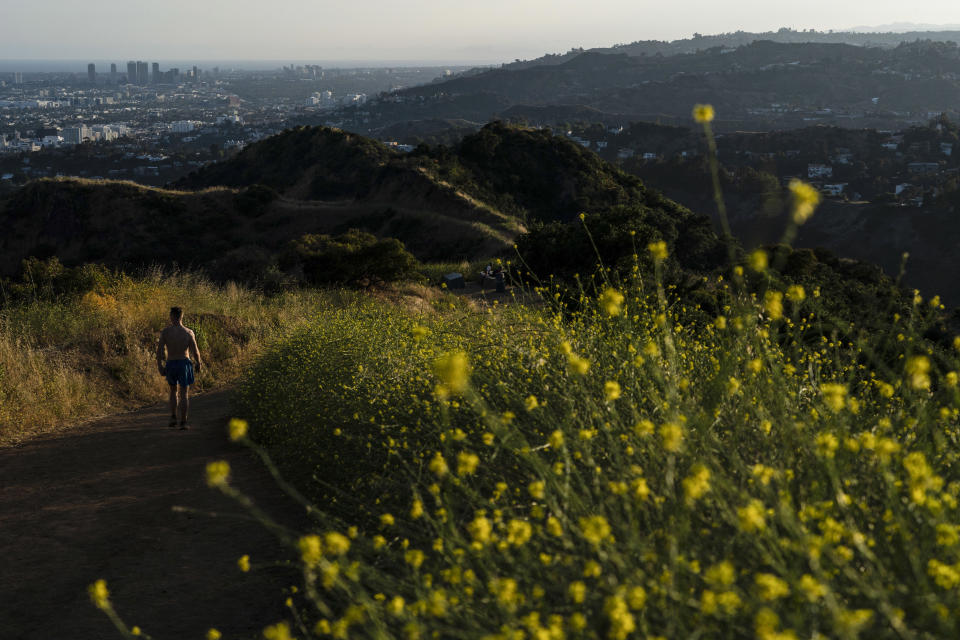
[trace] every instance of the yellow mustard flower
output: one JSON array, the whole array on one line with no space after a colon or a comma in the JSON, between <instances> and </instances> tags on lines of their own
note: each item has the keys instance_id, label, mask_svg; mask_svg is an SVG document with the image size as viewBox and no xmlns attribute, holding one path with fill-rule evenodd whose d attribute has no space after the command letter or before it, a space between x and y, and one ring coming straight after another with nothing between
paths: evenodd
<instances>
[{"instance_id":1,"label":"yellow mustard flower","mask_svg":"<svg viewBox=\"0 0 960 640\"><path fill-rule=\"evenodd\" d=\"M465 352L453 352L436 359L433 364L434 373L440 381L439 395L443 396L463 393L468 388L470 373L469 361Z\"/></svg>"},{"instance_id":2,"label":"yellow mustard flower","mask_svg":"<svg viewBox=\"0 0 960 640\"><path fill-rule=\"evenodd\" d=\"M800 577L799 586L804 595L809 602L815 602L826 596L829 590L826 586L817 580L811 574L804 574Z\"/></svg>"},{"instance_id":3,"label":"yellow mustard flower","mask_svg":"<svg viewBox=\"0 0 960 640\"><path fill-rule=\"evenodd\" d=\"M571 601L577 604L581 604L586 600L587 589L586 585L581 581L574 581L568 585L568 593Z\"/></svg>"},{"instance_id":4,"label":"yellow mustard flower","mask_svg":"<svg viewBox=\"0 0 960 640\"><path fill-rule=\"evenodd\" d=\"M673 453L679 452L682 446L684 435L683 429L680 425L673 422L667 422L660 426L660 434L665 451Z\"/></svg>"},{"instance_id":5,"label":"yellow mustard flower","mask_svg":"<svg viewBox=\"0 0 960 640\"><path fill-rule=\"evenodd\" d=\"M763 505L759 500L753 499L745 506L737 508L737 513L741 530L748 533L761 532L766 529L765 512Z\"/></svg>"},{"instance_id":6,"label":"yellow mustard flower","mask_svg":"<svg viewBox=\"0 0 960 640\"><path fill-rule=\"evenodd\" d=\"M476 454L469 452L459 452L457 459L457 475L469 475L475 473L475 472L479 465L479 458Z\"/></svg>"},{"instance_id":7,"label":"yellow mustard flower","mask_svg":"<svg viewBox=\"0 0 960 640\"><path fill-rule=\"evenodd\" d=\"M442 477L449 472L449 468L443 456L440 452L436 452L429 464L429 470L439 477Z\"/></svg>"},{"instance_id":8,"label":"yellow mustard flower","mask_svg":"<svg viewBox=\"0 0 960 640\"><path fill-rule=\"evenodd\" d=\"M599 299L600 306L608 316L617 316L621 314L622 310L622 305L624 301L624 295L615 289L609 287L604 290Z\"/></svg>"},{"instance_id":9,"label":"yellow mustard flower","mask_svg":"<svg viewBox=\"0 0 960 640\"><path fill-rule=\"evenodd\" d=\"M568 357L568 364L570 372L581 376L586 374L589 370L590 366L590 361L575 354L570 354Z\"/></svg>"},{"instance_id":10,"label":"yellow mustard flower","mask_svg":"<svg viewBox=\"0 0 960 640\"><path fill-rule=\"evenodd\" d=\"M402 615L406 604L404 598L398 595L399 596L394 596L386 606L388 612L394 616L398 616Z\"/></svg>"},{"instance_id":11,"label":"yellow mustard flower","mask_svg":"<svg viewBox=\"0 0 960 640\"><path fill-rule=\"evenodd\" d=\"M611 533L611 528L606 518L601 515L594 515L592 516L580 518L579 522L582 536L591 544L597 546L607 539Z\"/></svg>"},{"instance_id":12,"label":"yellow mustard flower","mask_svg":"<svg viewBox=\"0 0 960 640\"><path fill-rule=\"evenodd\" d=\"M298 541L298 547L300 551L302 561L309 567L313 567L319 564L323 557L323 548L321 540L319 536L311 534L301 537Z\"/></svg>"},{"instance_id":13,"label":"yellow mustard flower","mask_svg":"<svg viewBox=\"0 0 960 640\"><path fill-rule=\"evenodd\" d=\"M916 390L929 390L931 385L931 381L929 373L931 367L929 358L925 356L915 356L907 360L906 368L905 368L910 386Z\"/></svg>"},{"instance_id":14,"label":"yellow mustard flower","mask_svg":"<svg viewBox=\"0 0 960 640\"><path fill-rule=\"evenodd\" d=\"M244 420L236 418L232 418L228 424L229 439L232 441L237 441L247 436L248 429L248 423Z\"/></svg>"},{"instance_id":15,"label":"yellow mustard flower","mask_svg":"<svg viewBox=\"0 0 960 640\"><path fill-rule=\"evenodd\" d=\"M561 522L555 516L550 516L547 520L546 525L546 529L549 534L555 537L559 537L563 535L563 530Z\"/></svg>"},{"instance_id":16,"label":"yellow mustard flower","mask_svg":"<svg viewBox=\"0 0 960 640\"><path fill-rule=\"evenodd\" d=\"M412 332L413 337L416 341L420 341L426 338L430 334L430 330L426 327L418 325L413 327Z\"/></svg>"},{"instance_id":17,"label":"yellow mustard flower","mask_svg":"<svg viewBox=\"0 0 960 640\"><path fill-rule=\"evenodd\" d=\"M483 516L479 516L468 524L468 531L476 543L485 544L490 541L492 530L492 524L490 520Z\"/></svg>"},{"instance_id":18,"label":"yellow mustard flower","mask_svg":"<svg viewBox=\"0 0 960 640\"><path fill-rule=\"evenodd\" d=\"M290 630L289 624L286 622L281 622L263 629L263 637L267 640L293 640Z\"/></svg>"},{"instance_id":19,"label":"yellow mustard flower","mask_svg":"<svg viewBox=\"0 0 960 640\"><path fill-rule=\"evenodd\" d=\"M622 391L618 382L614 381L607 381L604 386L604 394L606 402L613 402L621 397Z\"/></svg>"},{"instance_id":20,"label":"yellow mustard flower","mask_svg":"<svg viewBox=\"0 0 960 640\"><path fill-rule=\"evenodd\" d=\"M102 579L98 579L87 587L88 594L94 606L102 610L105 610L110 607L109 596L109 592L107 588L106 581Z\"/></svg>"},{"instance_id":21,"label":"yellow mustard flower","mask_svg":"<svg viewBox=\"0 0 960 640\"><path fill-rule=\"evenodd\" d=\"M206 481L209 487L222 487L227 485L230 474L230 466L228 462L220 460L209 462L206 466Z\"/></svg>"},{"instance_id":22,"label":"yellow mustard flower","mask_svg":"<svg viewBox=\"0 0 960 640\"><path fill-rule=\"evenodd\" d=\"M421 518L424 512L423 502L419 499L415 499L412 504L410 512L410 517L415 520Z\"/></svg>"},{"instance_id":23,"label":"yellow mustard flower","mask_svg":"<svg viewBox=\"0 0 960 640\"><path fill-rule=\"evenodd\" d=\"M647 594L645 590L642 586L633 586L628 589L627 594L627 602L631 610L641 610L645 605L647 598Z\"/></svg>"},{"instance_id":24,"label":"yellow mustard flower","mask_svg":"<svg viewBox=\"0 0 960 640\"><path fill-rule=\"evenodd\" d=\"M325 552L331 555L344 555L349 549L351 544L349 538L337 532L327 532L324 537L324 548Z\"/></svg>"},{"instance_id":25,"label":"yellow mustard flower","mask_svg":"<svg viewBox=\"0 0 960 640\"><path fill-rule=\"evenodd\" d=\"M706 582L717 588L721 588L729 586L733 584L736 578L736 574L735 569L732 563L728 561L723 561L708 568L704 575Z\"/></svg>"},{"instance_id":26,"label":"yellow mustard flower","mask_svg":"<svg viewBox=\"0 0 960 640\"><path fill-rule=\"evenodd\" d=\"M788 287L786 294L787 299L794 303L802 302L806 297L805 289L800 285L792 285Z\"/></svg>"},{"instance_id":27,"label":"yellow mustard flower","mask_svg":"<svg viewBox=\"0 0 960 640\"><path fill-rule=\"evenodd\" d=\"M710 490L710 479L711 475L710 470L700 463L691 467L691 474L682 481L686 501L689 506L695 502Z\"/></svg>"},{"instance_id":28,"label":"yellow mustard flower","mask_svg":"<svg viewBox=\"0 0 960 640\"><path fill-rule=\"evenodd\" d=\"M540 500L544 499L545 495L545 483L541 480L530 482L528 486L528 491L529 495L535 499Z\"/></svg>"},{"instance_id":29,"label":"yellow mustard flower","mask_svg":"<svg viewBox=\"0 0 960 640\"><path fill-rule=\"evenodd\" d=\"M757 587L759 596L761 600L770 601L786 597L790 594L790 588L786 581L773 574L765 573L760 573L755 576L755 583Z\"/></svg>"},{"instance_id":30,"label":"yellow mustard flower","mask_svg":"<svg viewBox=\"0 0 960 640\"><path fill-rule=\"evenodd\" d=\"M609 625L606 636L612 640L626 640L633 632L636 628L636 624L634 616L630 612L628 606L625 600L620 594L606 597L604 604L604 612L607 616Z\"/></svg>"},{"instance_id":31,"label":"yellow mustard flower","mask_svg":"<svg viewBox=\"0 0 960 640\"><path fill-rule=\"evenodd\" d=\"M507 529L507 542L512 545L516 546L520 546L526 543L532 537L532 527L528 521L517 519L513 519L508 522Z\"/></svg>"},{"instance_id":32,"label":"yellow mustard flower","mask_svg":"<svg viewBox=\"0 0 960 640\"><path fill-rule=\"evenodd\" d=\"M649 253L656 263L660 263L666 260L668 256L668 251L666 243L662 241L651 242L648 246Z\"/></svg>"},{"instance_id":33,"label":"yellow mustard flower","mask_svg":"<svg viewBox=\"0 0 960 640\"><path fill-rule=\"evenodd\" d=\"M764 309L771 320L780 320L783 316L783 293L776 291L767 291L764 296Z\"/></svg>"},{"instance_id":34,"label":"yellow mustard flower","mask_svg":"<svg viewBox=\"0 0 960 640\"><path fill-rule=\"evenodd\" d=\"M848 391L846 385L837 383L825 383L821 385L821 391L824 401L831 410L835 412L841 411L846 405L846 400Z\"/></svg>"},{"instance_id":35,"label":"yellow mustard flower","mask_svg":"<svg viewBox=\"0 0 960 640\"><path fill-rule=\"evenodd\" d=\"M790 182L788 187L792 194L793 198L793 206L792 219L797 224L802 224L810 218L821 201L821 195L813 186L798 179L795 179Z\"/></svg>"},{"instance_id":36,"label":"yellow mustard flower","mask_svg":"<svg viewBox=\"0 0 960 640\"><path fill-rule=\"evenodd\" d=\"M548 441L550 447L554 449L558 449L562 447L564 442L564 435L562 431L558 430L554 430L551 434Z\"/></svg>"},{"instance_id":37,"label":"yellow mustard flower","mask_svg":"<svg viewBox=\"0 0 960 640\"><path fill-rule=\"evenodd\" d=\"M715 117L715 111L713 106L709 104L696 104L692 111L692 116L695 122L699 124L706 124L712 122Z\"/></svg>"}]
</instances>

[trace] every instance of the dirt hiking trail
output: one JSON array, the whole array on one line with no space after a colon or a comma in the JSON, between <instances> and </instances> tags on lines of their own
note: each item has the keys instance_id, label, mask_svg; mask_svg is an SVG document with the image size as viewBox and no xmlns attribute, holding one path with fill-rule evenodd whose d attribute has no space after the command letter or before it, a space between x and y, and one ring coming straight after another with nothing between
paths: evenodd
<instances>
[{"instance_id":1,"label":"dirt hiking trail","mask_svg":"<svg viewBox=\"0 0 960 640\"><path fill-rule=\"evenodd\" d=\"M303 512L284 496L252 453L229 442L224 432L229 413L229 392L213 392L191 398L191 431L168 430L166 405L103 419L52 436L35 439L18 448L0 449L0 640L76 640L121 638L104 614L91 605L85 587L98 578L106 579L115 608L129 625L137 625L157 640L203 639L210 626L222 631L224 639L259 638L263 626L287 618L282 589L298 582L296 572L287 567L256 568L288 557L262 525L246 518L241 507L205 484L205 464L212 459L228 459L232 468L232 484L250 496L256 504L288 526L305 527ZM240 573L235 561L247 553L255 566L250 573ZM177 512L175 506L189 507L206 513Z\"/></svg>"}]
</instances>

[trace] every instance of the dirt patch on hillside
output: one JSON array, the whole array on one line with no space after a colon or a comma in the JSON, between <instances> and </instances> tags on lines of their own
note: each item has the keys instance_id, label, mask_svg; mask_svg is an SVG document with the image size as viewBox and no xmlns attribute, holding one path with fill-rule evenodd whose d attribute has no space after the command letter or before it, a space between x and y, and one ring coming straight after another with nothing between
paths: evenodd
<instances>
[{"instance_id":1,"label":"dirt patch on hillside","mask_svg":"<svg viewBox=\"0 0 960 640\"><path fill-rule=\"evenodd\" d=\"M166 409L162 405L90 423L58 435L36 439L19 448L0 450L0 603L0 635L4 638L37 638L106 639L119 637L105 616L91 605L84 588L96 578L106 579L116 607L124 619L158 639L202 638L210 626L221 630L226 638L259 638L263 626L285 618L283 589L298 582L297 571L290 567L255 568L289 558L262 525L246 518L239 506L204 484L204 465L213 458L229 460L236 486L283 523L307 526L299 508L281 494L260 463L246 449L230 444L223 429L229 416L229 395L225 391L200 395L193 401L193 429L185 432L166 428ZM240 573L235 561L248 553L255 566L251 574ZM189 507L203 513L176 511L177 506Z\"/></svg>"}]
</instances>

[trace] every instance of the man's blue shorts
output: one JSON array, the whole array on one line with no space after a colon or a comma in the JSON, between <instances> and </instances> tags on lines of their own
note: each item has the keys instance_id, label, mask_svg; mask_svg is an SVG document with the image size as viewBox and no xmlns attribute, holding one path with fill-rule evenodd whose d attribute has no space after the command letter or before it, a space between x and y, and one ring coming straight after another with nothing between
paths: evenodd
<instances>
[{"instance_id":1,"label":"man's blue shorts","mask_svg":"<svg viewBox=\"0 0 960 640\"><path fill-rule=\"evenodd\" d=\"M165 374L167 381L170 386L181 386L186 387L194 384L194 371L192 362L188 359L181 359L177 360L167 360L165 367Z\"/></svg>"}]
</instances>

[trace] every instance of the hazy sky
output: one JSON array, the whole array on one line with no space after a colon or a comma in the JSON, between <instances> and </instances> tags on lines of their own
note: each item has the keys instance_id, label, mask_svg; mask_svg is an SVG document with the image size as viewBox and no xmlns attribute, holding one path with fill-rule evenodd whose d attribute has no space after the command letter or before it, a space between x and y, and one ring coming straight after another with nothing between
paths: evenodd
<instances>
[{"instance_id":1,"label":"hazy sky","mask_svg":"<svg viewBox=\"0 0 960 640\"><path fill-rule=\"evenodd\" d=\"M908 21L916 23L960 24L960 3L956 0L844 0L809 0L802 2L739 0L719 1L689 0L685 2L634 0L78 0L1 0L0 59L79 59L124 61L129 58L149 59L300 60L421 60L491 62L534 57L579 46L588 48L645 39L671 39L736 30L761 31L780 27L834 29Z\"/></svg>"}]
</instances>

